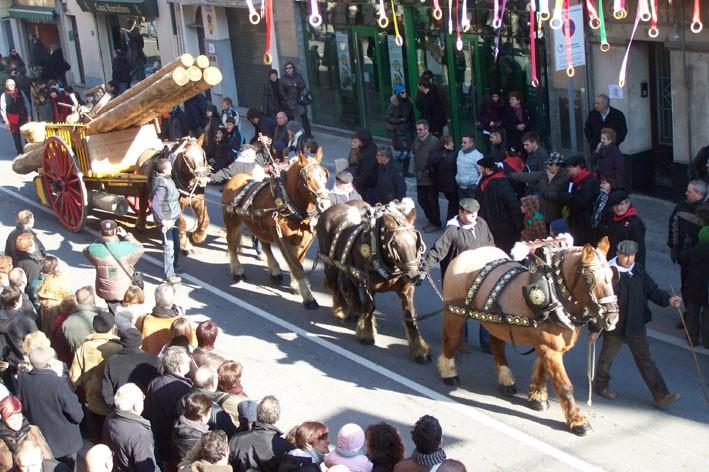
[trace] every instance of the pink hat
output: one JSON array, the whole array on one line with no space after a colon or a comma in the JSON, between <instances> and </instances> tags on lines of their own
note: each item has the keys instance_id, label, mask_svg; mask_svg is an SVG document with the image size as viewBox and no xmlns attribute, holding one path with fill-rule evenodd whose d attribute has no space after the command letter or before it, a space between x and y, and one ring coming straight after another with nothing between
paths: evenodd
<instances>
[{"instance_id":1,"label":"pink hat","mask_svg":"<svg viewBox=\"0 0 709 472\"><path fill-rule=\"evenodd\" d=\"M338 430L337 441L337 451L342 455L347 457L353 454L361 453L365 443L365 434L362 428L356 424L352 423L348 423Z\"/></svg>"}]
</instances>

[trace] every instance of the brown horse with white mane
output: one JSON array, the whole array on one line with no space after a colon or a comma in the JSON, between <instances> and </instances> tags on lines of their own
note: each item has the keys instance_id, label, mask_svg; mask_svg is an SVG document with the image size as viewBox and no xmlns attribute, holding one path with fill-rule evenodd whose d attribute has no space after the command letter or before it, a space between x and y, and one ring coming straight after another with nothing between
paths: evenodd
<instances>
[{"instance_id":1,"label":"brown horse with white mane","mask_svg":"<svg viewBox=\"0 0 709 472\"><path fill-rule=\"evenodd\" d=\"M241 223L245 224L257 239L262 243L272 281L279 284L282 280L282 272L273 254L271 245L275 244L280 250L286 261L291 274L291 284L300 294L307 309L316 309L318 305L311 292L302 265L306 254L314 239L314 226L318 215L330 206L327 184L328 172L320 163L322 156L320 151L314 158L302 154L282 173L271 176L262 182L254 182L250 174L236 174L225 185L222 197L222 212L225 225L231 273L236 283L246 278L238 254L241 244Z\"/></svg>"},{"instance_id":2,"label":"brown horse with white mane","mask_svg":"<svg viewBox=\"0 0 709 472\"><path fill-rule=\"evenodd\" d=\"M528 395L530 407L536 410L548 409L547 377L549 377L559 399L568 426L574 434L584 435L589 428L588 420L576 405L573 395L573 387L564 367L563 354L575 345L582 325L591 321L604 330L613 330L618 319L617 300L613 292L612 282L617 273L605 261L609 243L605 237L596 249L589 245L554 250L550 265L527 270L511 260L504 252L496 248L484 248L463 252L451 262L446 272L444 283L444 301L443 348L438 364L440 374L446 384L458 384L458 378L454 357L467 318L479 319L492 336L491 345L500 386L506 395L516 394L515 381L505 356L505 343L510 341L514 345L531 345L537 354ZM534 272L538 270L548 270L551 290L555 290L563 308L561 317L566 320L542 319L529 307L522 290L534 283ZM502 282L507 276L506 285Z\"/></svg>"}]
</instances>

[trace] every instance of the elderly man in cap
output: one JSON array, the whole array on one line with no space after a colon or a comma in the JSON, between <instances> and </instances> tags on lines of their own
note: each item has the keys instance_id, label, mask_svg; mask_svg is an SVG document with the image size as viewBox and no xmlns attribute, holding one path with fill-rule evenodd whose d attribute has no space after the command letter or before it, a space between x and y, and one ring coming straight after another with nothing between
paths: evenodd
<instances>
[{"instance_id":1,"label":"elderly man in cap","mask_svg":"<svg viewBox=\"0 0 709 472\"><path fill-rule=\"evenodd\" d=\"M523 218L519 201L515 194L509 179L505 175L498 163L488 156L478 161L482 174L482 178L477 189L477 200L480 204L480 215L487 222L494 237L496 246L506 252L510 251L515 242L519 240L521 231L523 227Z\"/></svg>"},{"instance_id":2,"label":"elderly man in cap","mask_svg":"<svg viewBox=\"0 0 709 472\"><path fill-rule=\"evenodd\" d=\"M566 159L567 171L571 181L566 192L560 194L561 203L568 207L569 214L567 220L568 228L577 247L593 241L593 231L591 223L594 205L599 191L599 183L597 179L587 168L586 160L583 155L575 154Z\"/></svg>"},{"instance_id":3,"label":"elderly man in cap","mask_svg":"<svg viewBox=\"0 0 709 472\"><path fill-rule=\"evenodd\" d=\"M620 317L616 328L612 331L604 333L602 350L598 361L594 391L605 399L614 400L617 394L608 386L611 380L610 371L613 362L624 342L628 344L636 364L658 407L665 407L679 399L680 394L670 393L657 367L651 357L645 324L651 320L651 313L647 305L648 300L662 307L668 306L679 307L682 299L677 296L671 296L665 291L660 289L641 264L634 262L640 246L635 241L625 241L619 242L616 256L608 263L617 269L620 274L619 281L613 286L617 296ZM592 334L592 340L596 339L599 334Z\"/></svg>"},{"instance_id":4,"label":"elderly man in cap","mask_svg":"<svg viewBox=\"0 0 709 472\"><path fill-rule=\"evenodd\" d=\"M125 292L132 284L132 280L135 265L143 254L144 248L131 234L120 228L114 220L103 220L100 224L101 235L99 239L85 248L83 252L85 256L96 269L95 289L96 295L106 302L111 313L115 315L115 311L122 302Z\"/></svg>"},{"instance_id":5,"label":"elderly man in cap","mask_svg":"<svg viewBox=\"0 0 709 472\"><path fill-rule=\"evenodd\" d=\"M436 241L423 258L419 279L425 278L435 264L440 264L442 281L449 263L462 252L486 246L494 246L495 242L492 234L485 220L477 215L480 207L477 200L470 198L463 198L459 203L458 215L447 222L445 231ZM480 337L480 343L483 350L489 350L489 335L481 326ZM467 324L466 326L466 340L467 338Z\"/></svg>"},{"instance_id":6,"label":"elderly man in cap","mask_svg":"<svg viewBox=\"0 0 709 472\"><path fill-rule=\"evenodd\" d=\"M329 194L329 198L333 205L354 200L362 200L361 195L354 189L352 184L353 180L353 175L348 171L344 170L337 173L335 177L336 179L335 184Z\"/></svg>"}]
</instances>

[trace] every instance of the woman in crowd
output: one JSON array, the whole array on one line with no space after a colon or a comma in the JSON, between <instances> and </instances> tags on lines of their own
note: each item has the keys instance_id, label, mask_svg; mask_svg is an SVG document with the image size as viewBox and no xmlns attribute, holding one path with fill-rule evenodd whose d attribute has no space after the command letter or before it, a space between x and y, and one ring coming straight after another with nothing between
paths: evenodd
<instances>
[{"instance_id":1,"label":"woman in crowd","mask_svg":"<svg viewBox=\"0 0 709 472\"><path fill-rule=\"evenodd\" d=\"M9 396L0 401L0 440L0 472L6 472L12 469L13 465L13 455L17 449L18 445L25 440L31 440L41 448L44 459L53 459L52 453L41 431L36 426L29 424L28 420L23 416L22 410L23 406L20 400L14 396Z\"/></svg>"},{"instance_id":2,"label":"woman in crowd","mask_svg":"<svg viewBox=\"0 0 709 472\"><path fill-rule=\"evenodd\" d=\"M222 393L217 397L217 402L223 410L229 414L234 425L240 425L238 406L242 401L248 399L241 383L243 368L241 364L235 361L225 361L217 368L218 380L217 391Z\"/></svg>"},{"instance_id":3,"label":"woman in crowd","mask_svg":"<svg viewBox=\"0 0 709 472\"><path fill-rule=\"evenodd\" d=\"M308 421L303 423L297 427L294 437L294 443L296 448L287 453L283 458L278 470L280 472L292 472L296 471L309 472L319 472L325 459L325 455L329 453L329 434L327 426L324 423Z\"/></svg>"},{"instance_id":4,"label":"woman in crowd","mask_svg":"<svg viewBox=\"0 0 709 472\"><path fill-rule=\"evenodd\" d=\"M370 425L366 431L366 441L367 455L369 459L373 464L372 472L393 472L394 466L404 458L404 446L400 435L397 429L390 425L382 422L382 423Z\"/></svg>"},{"instance_id":5,"label":"woman in crowd","mask_svg":"<svg viewBox=\"0 0 709 472\"><path fill-rule=\"evenodd\" d=\"M129 287L124 295L121 305L116 309L115 321L116 325L119 329L123 329L131 327L135 327L135 323L145 312L144 302L145 298L143 290L140 287L134 286Z\"/></svg>"}]
</instances>

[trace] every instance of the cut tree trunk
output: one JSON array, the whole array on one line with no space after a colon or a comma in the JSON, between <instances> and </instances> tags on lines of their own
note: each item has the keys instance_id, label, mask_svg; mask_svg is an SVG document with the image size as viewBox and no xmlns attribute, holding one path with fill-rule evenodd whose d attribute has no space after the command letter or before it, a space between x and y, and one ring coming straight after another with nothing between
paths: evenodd
<instances>
[{"instance_id":1,"label":"cut tree trunk","mask_svg":"<svg viewBox=\"0 0 709 472\"><path fill-rule=\"evenodd\" d=\"M12 167L14 172L21 174L28 174L42 167L44 151L45 146L42 142L41 145L23 154L18 155L13 161Z\"/></svg>"}]
</instances>

